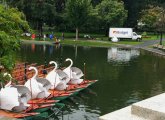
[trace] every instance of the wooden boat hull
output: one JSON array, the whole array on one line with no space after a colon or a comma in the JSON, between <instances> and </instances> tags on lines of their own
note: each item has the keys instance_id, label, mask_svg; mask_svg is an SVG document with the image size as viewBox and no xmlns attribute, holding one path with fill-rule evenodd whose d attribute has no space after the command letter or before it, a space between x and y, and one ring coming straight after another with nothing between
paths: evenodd
<instances>
[{"instance_id":1,"label":"wooden boat hull","mask_svg":"<svg viewBox=\"0 0 165 120\"><path fill-rule=\"evenodd\" d=\"M63 108L65 105L61 103L56 103L58 102L66 99L72 96L76 95L81 91L92 85L98 81L96 80L85 80L84 83L83 83L79 85L69 85L72 86L67 91L63 91L51 90L49 91L51 94L48 101L48 97L47 99L36 99L29 101L29 105L30 103L31 105L24 113L20 113L10 112L4 110L0 110L0 115L3 116L13 118L31 118L50 109L52 107L60 106L60 108Z\"/></svg>"},{"instance_id":2,"label":"wooden boat hull","mask_svg":"<svg viewBox=\"0 0 165 120\"><path fill-rule=\"evenodd\" d=\"M48 110L53 106L55 105L53 104L33 104L24 112L31 112L31 111L40 113L43 112L44 112Z\"/></svg>"},{"instance_id":3,"label":"wooden boat hull","mask_svg":"<svg viewBox=\"0 0 165 120\"><path fill-rule=\"evenodd\" d=\"M56 100L52 100L44 99L34 99L29 101L28 100L28 104L54 104L59 101Z\"/></svg>"},{"instance_id":4,"label":"wooden boat hull","mask_svg":"<svg viewBox=\"0 0 165 120\"><path fill-rule=\"evenodd\" d=\"M53 97L54 100L58 100L61 101L66 99L72 96L76 95L81 91L85 89L93 84L97 82L97 80L90 80L89 82L89 79L87 83L87 81L80 85L73 85L77 87L71 87L73 88L67 91L68 92L66 93L71 93L67 95L67 94L66 95L64 90L64 94L62 93L61 92L61 96Z\"/></svg>"},{"instance_id":5,"label":"wooden boat hull","mask_svg":"<svg viewBox=\"0 0 165 120\"><path fill-rule=\"evenodd\" d=\"M80 85L75 85L73 86L77 86L73 88L67 91L60 91L54 90L56 91L52 90L49 90L50 94L54 96L49 97L53 99L54 100L46 100L46 101L50 101L48 102L50 103L54 101L56 103L52 104L46 104L46 102L45 103L45 105L44 102L42 103L44 104L39 105L40 103L39 101L38 105L37 103L35 108L33 105L33 110L31 111L36 112L41 112L39 113L47 111L51 107L57 104L58 106L57 102L64 100L72 96L76 95L81 91L92 85L98 81L96 80L91 80L89 81L90 80L86 81L82 84ZM45 101L44 98L43 100L40 101L44 101ZM37 101L36 99L36 101L34 100L36 103Z\"/></svg>"},{"instance_id":6,"label":"wooden boat hull","mask_svg":"<svg viewBox=\"0 0 165 120\"><path fill-rule=\"evenodd\" d=\"M18 113L9 111L1 110L0 111L0 116L2 116L10 118L21 118L19 119L24 118L28 118L33 117L37 115L38 115L40 114L36 112L26 113Z\"/></svg>"}]
</instances>

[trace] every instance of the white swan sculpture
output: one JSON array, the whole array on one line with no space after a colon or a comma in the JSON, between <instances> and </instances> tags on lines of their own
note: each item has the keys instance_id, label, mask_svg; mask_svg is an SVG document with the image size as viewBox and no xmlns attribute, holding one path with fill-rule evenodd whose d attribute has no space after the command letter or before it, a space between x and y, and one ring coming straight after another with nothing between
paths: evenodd
<instances>
[{"instance_id":1,"label":"white swan sculpture","mask_svg":"<svg viewBox=\"0 0 165 120\"><path fill-rule=\"evenodd\" d=\"M64 72L60 70L56 70L57 68L57 63L54 61L50 61L49 64L54 64L55 66L55 67L51 72L50 71L46 77L46 80L47 78L50 82L52 86L51 85L51 89L63 90L67 88L66 81L68 81L69 77Z\"/></svg>"},{"instance_id":2,"label":"white swan sculpture","mask_svg":"<svg viewBox=\"0 0 165 120\"><path fill-rule=\"evenodd\" d=\"M70 61L71 63L68 67L63 70L69 77L70 79L70 83L73 84L80 84L83 80L84 79L79 79L84 75L82 71L80 71L82 70L76 67L72 67L73 63L73 61L69 58L68 58L64 61Z\"/></svg>"},{"instance_id":3,"label":"white swan sculpture","mask_svg":"<svg viewBox=\"0 0 165 120\"><path fill-rule=\"evenodd\" d=\"M66 81L69 81L69 78L67 74L61 70L56 70L57 73L61 82L62 83L59 83L56 87L57 90L65 90L68 86Z\"/></svg>"},{"instance_id":4,"label":"white swan sculpture","mask_svg":"<svg viewBox=\"0 0 165 120\"><path fill-rule=\"evenodd\" d=\"M25 86L28 87L31 93L31 95L32 99L37 98L44 98L49 96L50 94L48 91L49 87L50 89L50 85L49 81L43 78L40 79L41 78L37 78L38 72L38 70L34 67L30 67L29 70L33 70L35 71L35 75L25 83ZM44 79L45 81L44 83L43 81ZM42 81L40 80L42 79Z\"/></svg>"},{"instance_id":5,"label":"white swan sculpture","mask_svg":"<svg viewBox=\"0 0 165 120\"><path fill-rule=\"evenodd\" d=\"M28 109L26 108L30 106L30 105L26 103L31 99L31 94L30 90L26 87L22 85L13 85L10 87L15 88L16 88L19 94L19 97L18 97L20 104L19 106L16 106L11 110L19 112Z\"/></svg>"},{"instance_id":6,"label":"white swan sculpture","mask_svg":"<svg viewBox=\"0 0 165 120\"><path fill-rule=\"evenodd\" d=\"M31 97L30 96L30 92L28 88L24 86L20 85L11 85L12 81L11 80L12 78L10 74L6 73L5 72L4 77L8 75L10 78L10 79L9 83L6 84L4 88L1 88L0 95L0 104L1 104L0 108L2 109L9 110L13 111L18 112L25 110L29 105L28 106L27 101L29 101Z\"/></svg>"}]
</instances>

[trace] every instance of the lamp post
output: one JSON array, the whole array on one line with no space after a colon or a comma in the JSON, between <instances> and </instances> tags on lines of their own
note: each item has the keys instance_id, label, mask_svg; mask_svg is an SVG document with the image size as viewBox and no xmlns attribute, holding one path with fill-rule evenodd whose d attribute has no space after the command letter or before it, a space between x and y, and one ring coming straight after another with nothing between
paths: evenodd
<instances>
[{"instance_id":1,"label":"lamp post","mask_svg":"<svg viewBox=\"0 0 165 120\"><path fill-rule=\"evenodd\" d=\"M160 41L160 45L162 45L162 32L161 30Z\"/></svg>"},{"instance_id":2,"label":"lamp post","mask_svg":"<svg viewBox=\"0 0 165 120\"><path fill-rule=\"evenodd\" d=\"M160 31L160 40L159 44L162 45L162 28L163 30L162 23L162 19L161 18L159 19L160 29L159 27ZM161 14L162 14L162 13L161 12Z\"/></svg>"},{"instance_id":3,"label":"lamp post","mask_svg":"<svg viewBox=\"0 0 165 120\"><path fill-rule=\"evenodd\" d=\"M159 20L160 28L160 45L162 45L163 34L164 24L164 11L163 11L159 14L161 15Z\"/></svg>"}]
</instances>

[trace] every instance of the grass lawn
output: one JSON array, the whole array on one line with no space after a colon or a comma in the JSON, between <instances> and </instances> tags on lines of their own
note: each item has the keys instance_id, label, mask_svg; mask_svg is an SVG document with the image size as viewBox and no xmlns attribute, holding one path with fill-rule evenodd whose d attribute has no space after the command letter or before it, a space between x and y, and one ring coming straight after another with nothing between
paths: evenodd
<instances>
[{"instance_id":1,"label":"grass lawn","mask_svg":"<svg viewBox=\"0 0 165 120\"><path fill-rule=\"evenodd\" d=\"M84 38L84 35L88 35L92 38L97 39L103 39L106 40L104 39L108 40L108 37L105 37L105 35L101 34L87 33L79 33L79 38ZM44 34L52 34L56 37L60 38L61 40L62 36L62 32L44 32ZM64 32L64 37L67 38L75 38L76 34L74 33L68 32Z\"/></svg>"},{"instance_id":2,"label":"grass lawn","mask_svg":"<svg viewBox=\"0 0 165 120\"><path fill-rule=\"evenodd\" d=\"M90 46L93 47L91 46L96 47L109 47L113 45L112 43L107 41L108 42L103 41L91 40L73 40L69 39L71 40L68 39L66 40L61 40L60 42L61 44L70 45L86 46Z\"/></svg>"},{"instance_id":3,"label":"grass lawn","mask_svg":"<svg viewBox=\"0 0 165 120\"><path fill-rule=\"evenodd\" d=\"M81 33L80 32L79 37L80 35L79 40L75 41L75 33L64 33L64 38L66 39L62 40L61 41L62 32L54 32L53 35L56 35L54 36L60 39L62 44L71 45L88 46L105 47L109 47L109 46L122 44L123 45L136 45L141 44L144 42L143 41L148 40L155 40L160 39L159 36L151 34L146 36L147 37L144 37L142 41L142 42L140 42L133 40L130 39L122 40L116 43L114 43L108 40L109 38L102 34L91 34ZM90 38L84 38L84 35L88 35L92 38L88 39ZM46 41L54 41L47 38L46 38ZM30 37L28 38L24 38L28 40L31 39ZM38 38L34 39L37 41L40 39ZM47 33L50 34L50 33L51 32ZM39 40L44 40L42 39L41 39ZM164 37L165 39L165 34Z\"/></svg>"},{"instance_id":4,"label":"grass lawn","mask_svg":"<svg viewBox=\"0 0 165 120\"><path fill-rule=\"evenodd\" d=\"M149 34L145 36L143 36L143 40L159 40L160 39L160 35L156 34ZM165 34L164 33L163 38L165 38Z\"/></svg>"},{"instance_id":5,"label":"grass lawn","mask_svg":"<svg viewBox=\"0 0 165 120\"><path fill-rule=\"evenodd\" d=\"M162 41L162 45L165 45L165 41Z\"/></svg>"},{"instance_id":6,"label":"grass lawn","mask_svg":"<svg viewBox=\"0 0 165 120\"><path fill-rule=\"evenodd\" d=\"M122 44L125 45L123 44L128 45L135 45L142 44L144 42L132 41L133 40L130 40L126 41L119 41L118 44Z\"/></svg>"}]
</instances>

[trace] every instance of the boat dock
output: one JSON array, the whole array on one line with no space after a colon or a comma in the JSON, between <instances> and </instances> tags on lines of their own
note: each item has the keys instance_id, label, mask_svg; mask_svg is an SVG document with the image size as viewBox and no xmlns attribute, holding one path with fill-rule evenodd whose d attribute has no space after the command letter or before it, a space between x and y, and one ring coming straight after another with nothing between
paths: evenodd
<instances>
[{"instance_id":1,"label":"boat dock","mask_svg":"<svg viewBox=\"0 0 165 120\"><path fill-rule=\"evenodd\" d=\"M99 117L99 120L165 120L165 93L158 95L147 99L133 104L129 106L113 112Z\"/></svg>"}]
</instances>

